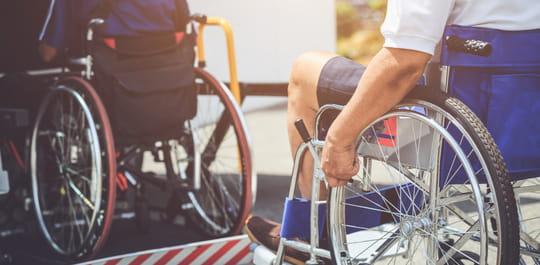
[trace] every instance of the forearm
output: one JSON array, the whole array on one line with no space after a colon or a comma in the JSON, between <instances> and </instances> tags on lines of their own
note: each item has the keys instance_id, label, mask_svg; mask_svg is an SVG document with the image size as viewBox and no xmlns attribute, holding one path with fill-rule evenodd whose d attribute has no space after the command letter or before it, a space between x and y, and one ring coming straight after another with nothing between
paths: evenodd
<instances>
[{"instance_id":1,"label":"forearm","mask_svg":"<svg viewBox=\"0 0 540 265\"><path fill-rule=\"evenodd\" d=\"M51 1L39 38L38 51L42 59L46 62L52 61L57 55L59 50L62 50L66 45L67 40L66 36L69 27L70 21L67 21L69 9L68 1L64 0L57 0L55 1Z\"/></svg>"},{"instance_id":2,"label":"forearm","mask_svg":"<svg viewBox=\"0 0 540 265\"><path fill-rule=\"evenodd\" d=\"M386 112L393 106L397 104L414 86L422 75L425 66L431 57L429 54L410 50L383 48L373 59L367 68L362 77L354 94L341 113L332 124L327 136L327 140L342 146L351 145L360 132L371 122Z\"/></svg>"}]
</instances>

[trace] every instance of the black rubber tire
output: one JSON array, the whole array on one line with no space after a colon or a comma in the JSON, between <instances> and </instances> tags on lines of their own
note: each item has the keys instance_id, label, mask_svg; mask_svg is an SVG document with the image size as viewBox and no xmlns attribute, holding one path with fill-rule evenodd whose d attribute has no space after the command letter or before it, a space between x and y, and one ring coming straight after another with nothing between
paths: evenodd
<instances>
[{"instance_id":1,"label":"black rubber tire","mask_svg":"<svg viewBox=\"0 0 540 265\"><path fill-rule=\"evenodd\" d=\"M504 160L494 140L480 119L474 114L472 110L459 100L449 96L439 91L435 91L423 86L418 86L406 99L415 99L425 100L433 103L441 107L461 122L465 129L473 139L483 156L491 173L493 185L491 187L499 206L500 223L496 225L492 218L491 224L496 226L499 233L500 241L501 255L499 265L513 264L517 264L519 259L519 223L516 203L513 189L510 178L508 174Z\"/></svg>"},{"instance_id":2,"label":"black rubber tire","mask_svg":"<svg viewBox=\"0 0 540 265\"><path fill-rule=\"evenodd\" d=\"M425 87L416 87L395 109L413 107L422 102L429 105L433 105L452 115L457 121L471 137L474 144L478 147L480 154L485 160L487 169L492 177L492 179L486 181L491 184L489 189L493 195L494 205L499 216L499 222L496 222L496 232L499 239L496 243L499 250L497 253L497 265L517 264L519 257L519 242L518 219L513 189L510 182L504 161L494 141L483 124L478 118L470 109L457 99L449 97L443 93L438 91L434 91ZM341 253L339 249L333 249L334 244L330 244L332 259L337 265L343 263L338 260ZM331 188L329 192L328 211L327 216L331 215L330 210L332 202L330 200L336 192ZM328 229L331 229L332 224L328 221ZM334 234L329 230L329 235Z\"/></svg>"},{"instance_id":3,"label":"black rubber tire","mask_svg":"<svg viewBox=\"0 0 540 265\"><path fill-rule=\"evenodd\" d=\"M106 241L111 225L114 212L116 193L116 170L115 149L112 131L105 108L94 88L85 80L79 77L70 76L61 78L41 104L32 137L31 155L34 155L41 146L35 144L40 133L41 122L45 123L44 126L50 126L43 119L45 113L53 114L55 112L48 112L49 103L54 100L54 96L63 93L73 93L65 99L80 97L83 102L87 105L95 126L95 132L101 148L100 156L102 161L101 166L98 170L101 174L101 195L99 199L92 198L101 202L93 225L88 224L88 230L84 239L72 246L66 246L59 242L62 235L52 235L55 228L49 224L45 224L40 212L36 207L36 214L40 223L40 227L47 243L62 258L71 262L89 259L96 255ZM37 206L47 197L42 193L48 189L43 185L56 185L41 179L51 171L43 171L38 164L42 157L37 156L35 164L31 162L32 173L34 196L34 201ZM68 175L65 171L60 177L66 180ZM70 178L85 174L74 172ZM53 189L61 190L66 188L58 187L53 187ZM91 194L98 194L93 191L85 191ZM53 159L50 164L56 164ZM81 161L86 157L79 157ZM56 209L51 207L48 211ZM50 129L45 128L45 132Z\"/></svg>"},{"instance_id":4,"label":"black rubber tire","mask_svg":"<svg viewBox=\"0 0 540 265\"><path fill-rule=\"evenodd\" d=\"M211 128L211 134L197 134L199 142L203 144L200 149L202 153L202 164L200 169L202 181L201 190L187 193L186 201L199 206L191 209L188 220L204 234L210 237L219 237L240 234L245 221L251 210L255 179L248 136L241 111L228 89L212 75L203 69L196 67L196 84L198 91L198 113L192 121L204 120L211 116L200 110L216 108L222 108L221 113L211 113L220 116L218 120L205 123L204 125ZM193 153L192 143L184 143L184 148L189 153ZM193 162L187 167L188 179L193 172ZM228 177L235 179L224 185L217 185ZM235 167L229 170L235 173L220 170L220 166ZM210 106L205 100L210 96L214 100ZM225 152L220 150L226 147L230 148ZM230 160L230 156L238 156ZM234 188L230 186L234 183Z\"/></svg>"}]
</instances>

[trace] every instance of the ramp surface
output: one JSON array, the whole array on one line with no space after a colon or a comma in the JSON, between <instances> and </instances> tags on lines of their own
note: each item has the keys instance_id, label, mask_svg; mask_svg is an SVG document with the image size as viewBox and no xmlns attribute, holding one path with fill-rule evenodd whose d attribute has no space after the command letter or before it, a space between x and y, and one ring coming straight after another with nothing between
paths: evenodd
<instances>
[{"instance_id":1,"label":"ramp surface","mask_svg":"<svg viewBox=\"0 0 540 265\"><path fill-rule=\"evenodd\" d=\"M79 264L80 265L167 265L171 264L194 265L209 265L213 264L226 265L245 265L252 264L253 254L249 250L250 240L245 235L231 237L211 240L187 244L178 246L138 252L91 261Z\"/></svg>"}]
</instances>

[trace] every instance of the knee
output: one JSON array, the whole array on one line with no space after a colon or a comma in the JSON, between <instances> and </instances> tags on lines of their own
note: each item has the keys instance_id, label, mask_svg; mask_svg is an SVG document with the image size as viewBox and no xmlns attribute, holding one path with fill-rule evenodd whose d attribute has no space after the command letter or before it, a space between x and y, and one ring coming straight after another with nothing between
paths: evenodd
<instances>
[{"instance_id":1,"label":"knee","mask_svg":"<svg viewBox=\"0 0 540 265\"><path fill-rule=\"evenodd\" d=\"M43 42L39 44L38 48L38 52L43 61L47 63L51 62L56 56L57 54L57 49Z\"/></svg>"},{"instance_id":2,"label":"knee","mask_svg":"<svg viewBox=\"0 0 540 265\"><path fill-rule=\"evenodd\" d=\"M309 74L308 70L312 64L316 55L316 52L306 52L297 57L293 62L291 71L289 79L289 88L291 89L300 88L306 85L306 82L310 75Z\"/></svg>"},{"instance_id":3,"label":"knee","mask_svg":"<svg viewBox=\"0 0 540 265\"><path fill-rule=\"evenodd\" d=\"M306 67L309 63L309 58L307 54L302 54L294 60L290 74L289 78L288 91L288 96L289 108L295 108L298 104L302 104L302 99L306 99L306 90L309 90L306 79Z\"/></svg>"},{"instance_id":4,"label":"knee","mask_svg":"<svg viewBox=\"0 0 540 265\"><path fill-rule=\"evenodd\" d=\"M309 106L311 108L316 109L318 106L316 94L317 85L322 68L327 62L329 60L337 55L331 53L320 51L311 51L301 54L293 63L291 73L289 79L288 93L289 105L290 108Z\"/></svg>"}]
</instances>

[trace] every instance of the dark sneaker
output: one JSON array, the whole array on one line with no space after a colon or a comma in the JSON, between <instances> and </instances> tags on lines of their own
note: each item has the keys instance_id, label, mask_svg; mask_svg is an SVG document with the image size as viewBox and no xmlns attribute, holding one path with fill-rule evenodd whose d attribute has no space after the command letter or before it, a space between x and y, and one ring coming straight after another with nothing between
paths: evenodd
<instances>
[{"instance_id":1,"label":"dark sneaker","mask_svg":"<svg viewBox=\"0 0 540 265\"><path fill-rule=\"evenodd\" d=\"M264 246L275 253L279 247L281 224L277 223L270 220L259 217L250 217L246 222L245 231L251 241ZM297 265L304 265L306 261L310 258L309 254L287 247L285 249L285 261Z\"/></svg>"}]
</instances>

